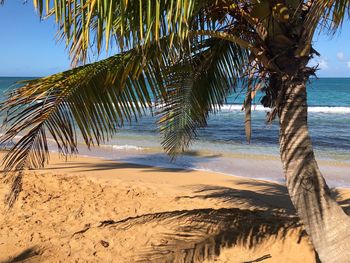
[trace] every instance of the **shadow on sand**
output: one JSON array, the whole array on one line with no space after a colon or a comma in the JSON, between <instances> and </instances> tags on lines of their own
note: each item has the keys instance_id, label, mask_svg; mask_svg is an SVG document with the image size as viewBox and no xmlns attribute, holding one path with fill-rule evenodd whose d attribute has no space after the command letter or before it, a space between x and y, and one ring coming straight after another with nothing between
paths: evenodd
<instances>
[{"instance_id":1,"label":"shadow on sand","mask_svg":"<svg viewBox=\"0 0 350 263\"><path fill-rule=\"evenodd\" d=\"M213 260L222 253L224 249L237 246L252 249L256 247L269 239L279 240L283 243L287 238L291 238L290 233L294 232L295 243L300 244L302 240L308 238L298 219L294 214L294 209L284 186L272 183L255 181L253 186L262 188L264 193L218 186L198 185L192 196L178 196L176 200L197 198L204 199L214 199L232 204L243 203L255 209L254 211L234 208L211 209L213 208L174 211L146 214L117 221L107 220L100 223L100 228L111 228L117 231L127 231L135 227L151 227L156 234L152 238L151 246L139 250L139 254L135 257L134 262L179 262L183 263L202 262L208 260ZM246 263L261 262L267 261L273 256L268 251L257 258L250 258ZM316 253L314 253L314 262L320 262ZM249 187L248 182L243 182L241 183ZM278 206L276 209L276 200L278 200Z\"/></svg>"},{"instance_id":2,"label":"shadow on sand","mask_svg":"<svg viewBox=\"0 0 350 263\"><path fill-rule=\"evenodd\" d=\"M30 248L29 248L9 259L1 262L4 263L9 263L26 262L39 262L39 257L41 253L39 248L37 247L32 247Z\"/></svg>"},{"instance_id":3,"label":"shadow on sand","mask_svg":"<svg viewBox=\"0 0 350 263\"><path fill-rule=\"evenodd\" d=\"M62 157L62 162L56 165L40 169L38 170L57 170L71 168L76 169L80 172L98 171L102 171L118 169L144 169L144 172L191 172L197 162L202 161L209 162L221 156L220 154L205 154L195 151L187 151L184 155L192 158L186 162L185 168L183 163L177 163L176 160L171 160L171 158L165 154L157 153L138 156L129 156L124 158L113 160L105 160L101 159L98 163L94 162L80 162L74 161L74 157L66 159L67 158ZM162 160L163 165L159 167L157 161ZM204 159L195 158L191 157L199 157L200 156ZM150 165L145 165L141 163L150 163ZM68 162L72 160L74 162Z\"/></svg>"},{"instance_id":4,"label":"shadow on sand","mask_svg":"<svg viewBox=\"0 0 350 263\"><path fill-rule=\"evenodd\" d=\"M143 172L175 172L173 173L180 172L192 172L188 169L174 168L166 168L139 164L129 163L123 163L115 161L116 162L110 161L104 161L99 163L77 162L69 163L65 163L61 165L53 166L48 167L39 169L40 170L48 170L48 171L52 170L75 169L79 172L84 172L103 171L123 169L144 169Z\"/></svg>"},{"instance_id":5,"label":"shadow on sand","mask_svg":"<svg viewBox=\"0 0 350 263\"><path fill-rule=\"evenodd\" d=\"M260 181L249 181L243 182L235 182L235 186L249 188L250 185L254 189L262 189L262 192L243 189L238 189L230 187L207 185L196 185L192 187L195 189L192 196L180 196L176 199L216 199L214 200L234 205L241 204L246 205L252 208L273 211L281 213L285 213L291 215L295 215L295 210L290 200L290 198L285 187L276 183Z\"/></svg>"},{"instance_id":6,"label":"shadow on sand","mask_svg":"<svg viewBox=\"0 0 350 263\"><path fill-rule=\"evenodd\" d=\"M161 212L145 214L134 217L130 217L117 221L109 220L101 221L98 228L103 229L108 228L117 235L119 231L127 231L133 228L137 229L152 228L154 233L148 246L139 249L132 262L180 262L184 263L201 262L214 259L221 254L224 249L242 246L251 249L271 238L284 241L292 230L297 232L295 243L299 243L308 236L303 231L290 200L285 187L276 183L260 181L248 181L234 182L238 189L216 185L197 185L191 186L192 191L190 195L177 197L176 200L197 199L211 199L215 202L224 202L229 207L233 207L239 203L256 210L247 210L235 208L228 208L215 209L211 208ZM133 168L147 168L147 171L169 172L186 171L190 170L160 168L141 165L115 162L110 161L98 164L80 163L73 162L72 167L88 171ZM36 249L30 248L4 263L18 262L36 257L40 253ZM268 250L259 257L250 259L244 263L262 262L268 261L272 256ZM339 202L347 213L350 209L350 198ZM333 190L335 198L339 199L340 195L339 191ZM261 192L248 190L251 186L255 189L261 189ZM314 262L319 262L316 254ZM61 167L49 168L52 169L61 169Z\"/></svg>"},{"instance_id":7,"label":"shadow on sand","mask_svg":"<svg viewBox=\"0 0 350 263\"><path fill-rule=\"evenodd\" d=\"M273 238L280 239L284 239L290 231L299 230L299 237L295 242L299 242L305 237L305 233L301 229L297 217L283 216L274 216L269 212L244 210L231 208L232 209L199 209L156 213L127 218L119 221L102 221L99 227L108 227L118 231L125 231L138 225L145 227L150 224L156 233L159 228L163 229L163 233L153 237L151 246L149 248L141 249L135 261L140 262L202 262L205 260L212 260L221 253L222 249L234 247L235 245L244 246L251 249L267 239ZM245 262L262 262L266 259L271 258L271 254L267 253L258 258L251 259Z\"/></svg>"},{"instance_id":8,"label":"shadow on sand","mask_svg":"<svg viewBox=\"0 0 350 263\"><path fill-rule=\"evenodd\" d=\"M331 189L332 195L335 200L339 203L345 212L346 214L350 216L350 198L345 198L347 199L342 198L342 195L341 190L337 189Z\"/></svg>"}]
</instances>

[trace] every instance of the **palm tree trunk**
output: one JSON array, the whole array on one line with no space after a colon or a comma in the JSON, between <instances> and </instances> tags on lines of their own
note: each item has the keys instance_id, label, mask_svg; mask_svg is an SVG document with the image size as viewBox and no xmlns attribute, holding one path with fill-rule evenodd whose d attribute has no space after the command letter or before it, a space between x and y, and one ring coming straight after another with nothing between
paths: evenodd
<instances>
[{"instance_id":1,"label":"palm tree trunk","mask_svg":"<svg viewBox=\"0 0 350 263\"><path fill-rule=\"evenodd\" d=\"M282 102L279 107L280 139L280 152L287 186L291 199L300 218L322 262L350 262L350 219L331 196L330 190L325 181L318 167L314 154L312 145L308 131L307 116L306 77L300 79L286 80L282 81L282 85L284 92Z\"/></svg>"}]
</instances>

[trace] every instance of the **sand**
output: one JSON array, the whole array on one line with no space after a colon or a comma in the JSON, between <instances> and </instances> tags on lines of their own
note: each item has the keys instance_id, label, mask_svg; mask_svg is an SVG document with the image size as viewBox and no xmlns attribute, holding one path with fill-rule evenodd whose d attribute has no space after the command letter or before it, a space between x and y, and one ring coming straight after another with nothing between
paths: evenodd
<instances>
[{"instance_id":1,"label":"sand","mask_svg":"<svg viewBox=\"0 0 350 263\"><path fill-rule=\"evenodd\" d=\"M53 155L49 166L45 169L25 172L23 190L14 206L9 212L2 203L0 214L0 262L91 262L304 262L316 262L314 252L289 200L285 187L276 183L199 171L177 170L128 164L87 157L77 157L67 163ZM349 211L350 201L350 191L346 189L336 189L336 196L345 209ZM0 192L2 199L8 188L1 183Z\"/></svg>"}]
</instances>

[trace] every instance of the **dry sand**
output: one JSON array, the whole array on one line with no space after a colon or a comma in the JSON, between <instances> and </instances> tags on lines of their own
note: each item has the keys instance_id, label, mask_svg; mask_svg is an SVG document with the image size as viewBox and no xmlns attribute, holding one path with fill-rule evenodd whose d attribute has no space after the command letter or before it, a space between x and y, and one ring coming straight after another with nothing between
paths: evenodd
<instances>
[{"instance_id":1,"label":"dry sand","mask_svg":"<svg viewBox=\"0 0 350 263\"><path fill-rule=\"evenodd\" d=\"M78 157L66 164L55 155L51 159L51 164L47 169L27 172L24 181L24 188L13 209L8 212L3 204L0 210L0 262L86 262L268 262L315 262L315 254L295 215L284 186L275 183L198 171L176 170L119 163L100 159ZM347 211L350 204L350 190L336 190L338 199ZM0 192L2 198L8 189L1 183Z\"/></svg>"}]
</instances>

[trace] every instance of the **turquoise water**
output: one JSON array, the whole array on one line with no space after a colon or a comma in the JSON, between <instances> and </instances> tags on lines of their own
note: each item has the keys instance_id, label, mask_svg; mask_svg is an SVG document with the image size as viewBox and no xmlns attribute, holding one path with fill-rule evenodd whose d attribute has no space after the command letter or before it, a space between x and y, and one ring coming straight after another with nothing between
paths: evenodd
<instances>
[{"instance_id":1,"label":"turquoise water","mask_svg":"<svg viewBox=\"0 0 350 263\"><path fill-rule=\"evenodd\" d=\"M80 153L128 162L138 163L168 167L202 169L238 175L277 180L281 180L281 166L279 161L278 136L278 126L276 122L268 126L265 122L266 110L258 104L258 95L255 103L257 104L252 114L252 127L253 131L251 144L246 144L244 128L244 114L240 110L244 97L233 93L228 99L227 104L223 106L221 112L209 118L208 127L200 130L198 134L198 138L191 147L191 154L180 157L173 162L160 150L160 139L158 135L154 117L147 115L138 122L126 126L120 130L119 134L101 147L90 152L81 145ZM332 185L350 186L350 135L350 79L344 78L322 78L320 79L312 79L308 85L309 125L310 132L317 157L321 160L321 167ZM5 90L16 81L27 78L0 78L0 93ZM261 160L261 155L266 156L265 160Z\"/></svg>"},{"instance_id":2,"label":"turquoise water","mask_svg":"<svg viewBox=\"0 0 350 263\"><path fill-rule=\"evenodd\" d=\"M321 107L350 107L350 78L321 78L319 79L311 79L308 84L308 105L314 107L320 106ZM233 94L227 99L229 104L235 103L240 104L244 101L244 94L241 95ZM256 96L257 98L255 102L259 104L260 97Z\"/></svg>"},{"instance_id":3,"label":"turquoise water","mask_svg":"<svg viewBox=\"0 0 350 263\"><path fill-rule=\"evenodd\" d=\"M309 106L316 107L318 106L323 107L350 107L350 78L322 78L320 79L313 79L309 81L308 88L308 102ZM0 77L0 93L7 89L11 89L15 87L14 84L18 81L31 79L33 77ZM240 95L235 93L228 97L227 104L241 104L244 99L244 94ZM258 104L259 97L258 95L255 103Z\"/></svg>"}]
</instances>

